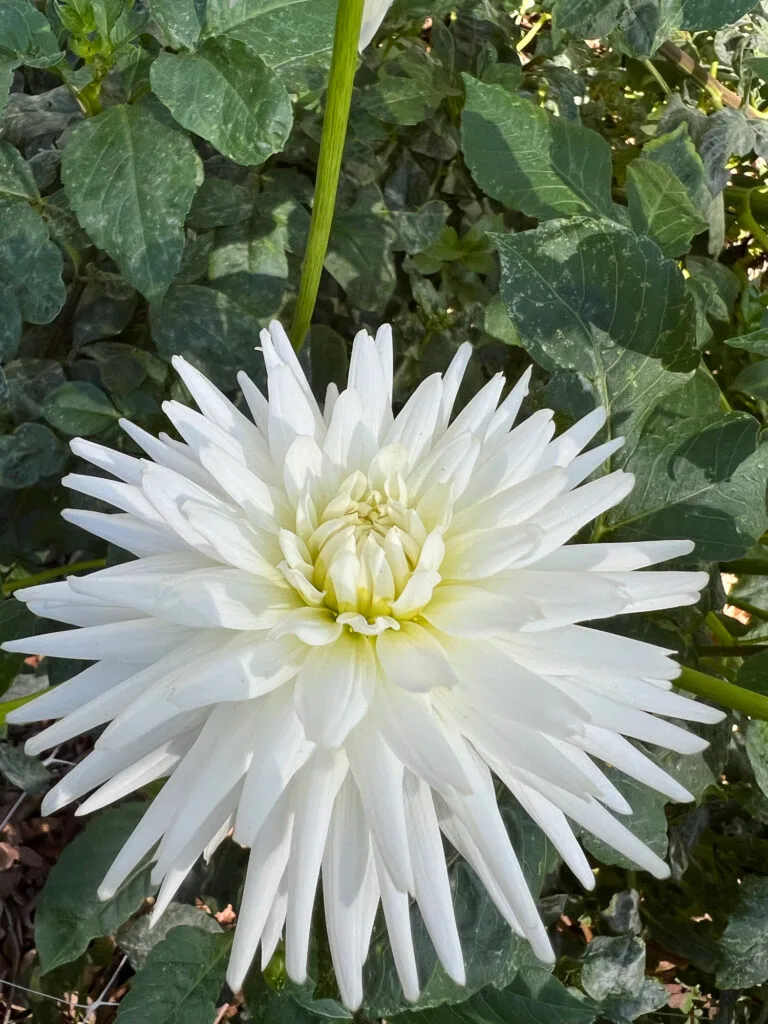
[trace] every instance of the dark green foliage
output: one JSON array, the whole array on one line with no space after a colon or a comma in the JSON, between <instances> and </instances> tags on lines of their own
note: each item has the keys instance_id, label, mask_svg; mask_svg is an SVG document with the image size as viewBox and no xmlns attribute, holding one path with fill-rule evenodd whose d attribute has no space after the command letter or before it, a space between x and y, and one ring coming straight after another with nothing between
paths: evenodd
<instances>
[{"instance_id":1,"label":"dark green foliage","mask_svg":"<svg viewBox=\"0 0 768 1024\"><path fill-rule=\"evenodd\" d=\"M562 429L600 403L610 414L600 439L626 438L609 463L637 475L633 493L585 532L584 541L692 537L691 565L711 571L712 584L700 606L605 625L675 650L686 663L768 695L768 562L765 496L768 473L768 296L763 283L768 253L768 127L768 16L753 0L564 0L523 6L503 0L396 0L376 41L360 56L332 235L304 361L318 396L345 376L354 332L391 321L396 343L396 404L468 339L475 349L460 403L499 370L512 379L535 363L528 411L551 405ZM337 3L324 0L0 0L0 563L5 591L122 557L59 518L62 507L96 504L61 487L60 476L83 469L67 446L78 435L136 454L117 422L124 415L152 432L165 429L162 402L187 397L169 365L181 353L232 395L240 368L265 385L257 334L272 317L292 321L309 225ZM412 1007L403 1000L382 920L378 918L366 967L364 1017L406 1024L672 1024L710 1018L726 1024L764 1024L768 967L768 726L736 715L707 730L709 750L689 758L649 750L696 798L677 806L607 769L635 812L628 825L671 865L671 879L656 882L599 842L582 836L595 870L595 891L583 892L529 818L500 793L508 828L559 954L555 968L543 967L503 921L471 869L447 850L468 983L462 990L444 975L417 909L411 917L423 995ZM97 886L146 805L130 802L98 814L62 854L37 905L37 959L26 958L20 982L62 998L105 936L115 936L130 989L116 1016L124 1024L212 1024L219 1005L232 934L194 903L197 897L214 913L240 904L247 853L230 841L194 869L155 931L140 908L153 887L143 866L106 904L96 900ZM280 947L265 975L252 970L234 1021L296 1024L351 1018L338 999L318 905L309 980L300 987L287 980ZM0 724L12 703L75 670L0 653ZM53 772L22 753L23 732L1 726L0 773L7 784L32 793L47 789ZM46 628L9 598L0 605L0 641ZM716 74L727 91L686 74L669 42ZM752 618L724 616L720 570L739 576L728 599Z\"/></svg>"}]
</instances>

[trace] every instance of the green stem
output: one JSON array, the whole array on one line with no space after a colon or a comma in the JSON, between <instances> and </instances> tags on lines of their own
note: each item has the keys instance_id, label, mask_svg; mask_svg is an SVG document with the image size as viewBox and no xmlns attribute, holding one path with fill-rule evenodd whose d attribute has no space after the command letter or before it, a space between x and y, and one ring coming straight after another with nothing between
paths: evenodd
<instances>
[{"instance_id":1,"label":"green stem","mask_svg":"<svg viewBox=\"0 0 768 1024\"><path fill-rule=\"evenodd\" d=\"M44 583L77 572L103 568L106 563L106 559L100 558L66 565L42 571L35 575L3 584L2 591L4 598L20 589Z\"/></svg>"},{"instance_id":2,"label":"green stem","mask_svg":"<svg viewBox=\"0 0 768 1024\"><path fill-rule=\"evenodd\" d=\"M745 190L741 198L741 202L738 213L738 220L742 227L751 234L757 244L762 248L764 252L768 252L768 234L754 217L751 206L751 190Z\"/></svg>"},{"instance_id":3,"label":"green stem","mask_svg":"<svg viewBox=\"0 0 768 1024\"><path fill-rule=\"evenodd\" d=\"M675 681L675 685L690 692L709 699L718 704L741 712L754 718L768 720L768 697L762 695L683 665L680 677Z\"/></svg>"},{"instance_id":4,"label":"green stem","mask_svg":"<svg viewBox=\"0 0 768 1024\"><path fill-rule=\"evenodd\" d=\"M712 634L723 644L731 646L734 642L734 638L725 625L718 617L715 612L711 611L706 614L705 622L707 626Z\"/></svg>"},{"instance_id":5,"label":"green stem","mask_svg":"<svg viewBox=\"0 0 768 1024\"><path fill-rule=\"evenodd\" d=\"M336 19L334 41L310 229L303 265L297 306L291 332L292 343L297 351L301 348L310 326L318 291L332 224L357 62L357 51L363 11L364 0L339 0Z\"/></svg>"},{"instance_id":6,"label":"green stem","mask_svg":"<svg viewBox=\"0 0 768 1024\"><path fill-rule=\"evenodd\" d=\"M7 715L12 711L30 702L49 690L47 687L33 693L1 703L0 704L0 725L5 724Z\"/></svg>"},{"instance_id":7,"label":"green stem","mask_svg":"<svg viewBox=\"0 0 768 1024\"><path fill-rule=\"evenodd\" d=\"M646 59L641 62L646 69L660 86L662 90L666 95L670 95L672 91L670 87L659 71L652 62L651 60Z\"/></svg>"}]
</instances>

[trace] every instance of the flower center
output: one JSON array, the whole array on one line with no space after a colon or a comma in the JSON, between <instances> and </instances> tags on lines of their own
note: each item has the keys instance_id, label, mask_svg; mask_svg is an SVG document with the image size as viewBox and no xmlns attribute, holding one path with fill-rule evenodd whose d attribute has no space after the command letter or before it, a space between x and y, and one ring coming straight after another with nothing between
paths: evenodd
<instances>
[{"instance_id":1,"label":"flower center","mask_svg":"<svg viewBox=\"0 0 768 1024\"><path fill-rule=\"evenodd\" d=\"M279 566L285 577L308 605L328 608L342 624L363 635L377 635L388 628L399 629L399 621L416 617L431 597L440 577L437 571L444 552L440 529L428 529L418 510L410 505L401 473L394 471L382 475L380 461L367 472L355 471L342 481L335 495L320 508L307 494L297 501L296 531L281 530L280 543L285 560Z\"/></svg>"}]
</instances>

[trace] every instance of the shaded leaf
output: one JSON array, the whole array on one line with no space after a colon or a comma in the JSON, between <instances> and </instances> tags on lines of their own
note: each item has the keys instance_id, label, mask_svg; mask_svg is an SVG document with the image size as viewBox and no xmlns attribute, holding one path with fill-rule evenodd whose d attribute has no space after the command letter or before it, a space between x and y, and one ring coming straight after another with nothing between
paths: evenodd
<instances>
[{"instance_id":1,"label":"shaded leaf","mask_svg":"<svg viewBox=\"0 0 768 1024\"><path fill-rule=\"evenodd\" d=\"M43 406L43 416L51 425L70 436L96 434L116 422L119 416L118 412L100 389L94 385L83 381L67 382L50 395Z\"/></svg>"},{"instance_id":2,"label":"shaded leaf","mask_svg":"<svg viewBox=\"0 0 768 1024\"><path fill-rule=\"evenodd\" d=\"M187 925L173 928L164 939L152 948L141 971L137 975L129 993L121 1003L116 1020L122 1024L210 1024L215 1019L217 1002L222 988L232 940L232 933L213 934Z\"/></svg>"},{"instance_id":3,"label":"shaded leaf","mask_svg":"<svg viewBox=\"0 0 768 1024\"><path fill-rule=\"evenodd\" d=\"M33 174L29 166L16 149L8 143L0 141L0 195L5 195L17 197L28 200L39 200L39 191Z\"/></svg>"},{"instance_id":4,"label":"shaded leaf","mask_svg":"<svg viewBox=\"0 0 768 1024\"><path fill-rule=\"evenodd\" d=\"M0 776L4 777L10 785L24 792L32 795L41 793L50 786L52 780L49 770L35 757L30 757L24 753L23 749L4 741L0 741Z\"/></svg>"},{"instance_id":5,"label":"shaded leaf","mask_svg":"<svg viewBox=\"0 0 768 1024\"><path fill-rule=\"evenodd\" d=\"M0 283L0 364L6 363L16 355L21 336L22 324L22 317L18 302L13 292Z\"/></svg>"},{"instance_id":6,"label":"shaded leaf","mask_svg":"<svg viewBox=\"0 0 768 1024\"><path fill-rule=\"evenodd\" d=\"M602 770L632 807L632 815L624 818L623 822L630 831L662 859L667 855L667 821L664 809L666 800L663 796L630 778L612 767L608 766ZM636 869L636 864L596 837L584 830L581 839L583 846L602 862L608 864L614 864L627 869Z\"/></svg>"},{"instance_id":7,"label":"shaded leaf","mask_svg":"<svg viewBox=\"0 0 768 1024\"><path fill-rule=\"evenodd\" d=\"M395 234L378 189L374 186L360 190L351 207L336 213L324 266L345 290L349 301L358 308L374 311L383 310L395 287L395 272L390 250Z\"/></svg>"},{"instance_id":8,"label":"shaded leaf","mask_svg":"<svg viewBox=\"0 0 768 1024\"><path fill-rule=\"evenodd\" d=\"M150 916L145 914L119 930L116 942L127 956L132 967L137 971L143 967L149 955L156 945L164 940L170 931L182 925L209 933L219 934L223 931L215 918L197 907L187 904L172 902L157 921L150 928Z\"/></svg>"},{"instance_id":9,"label":"shaded leaf","mask_svg":"<svg viewBox=\"0 0 768 1024\"><path fill-rule=\"evenodd\" d=\"M627 197L632 225L636 232L649 235L656 241L665 256L678 256L687 251L694 235L706 230L707 222L697 211L691 200L685 187L672 170L663 164L642 158L632 161L627 170Z\"/></svg>"},{"instance_id":10,"label":"shaded leaf","mask_svg":"<svg viewBox=\"0 0 768 1024\"><path fill-rule=\"evenodd\" d=\"M638 995L642 987L645 973L645 944L640 937L625 935L618 937L598 936L588 945L582 961L581 983L586 993L599 1002L611 997L630 997Z\"/></svg>"},{"instance_id":11,"label":"shaded leaf","mask_svg":"<svg viewBox=\"0 0 768 1024\"><path fill-rule=\"evenodd\" d=\"M62 160L62 177L77 218L96 244L117 262L125 278L148 298L157 299L163 295L178 270L184 245L183 224L195 192L202 179L202 165L189 139L160 122L145 108L138 106L115 106L83 123L72 135Z\"/></svg>"},{"instance_id":12,"label":"shaded leaf","mask_svg":"<svg viewBox=\"0 0 768 1024\"><path fill-rule=\"evenodd\" d=\"M66 291L62 276L62 258L59 249L51 241L45 224L38 213L22 200L0 198L0 279L5 287L15 295L24 319L33 323L42 324L51 322L64 303Z\"/></svg>"},{"instance_id":13,"label":"shaded leaf","mask_svg":"<svg viewBox=\"0 0 768 1024\"><path fill-rule=\"evenodd\" d=\"M4 0L0 6L0 61L11 63L11 66L22 64L30 67L45 68L58 63L64 56L48 21L30 0Z\"/></svg>"},{"instance_id":14,"label":"shaded leaf","mask_svg":"<svg viewBox=\"0 0 768 1024\"><path fill-rule=\"evenodd\" d=\"M93 938L111 935L141 905L145 897L152 892L148 868L136 871L111 899L104 901L98 899L97 890L112 862L139 821L147 807L145 803L131 802L106 810L90 820L85 829L62 852L47 878L36 912L35 941L43 973L70 962L84 952Z\"/></svg>"},{"instance_id":15,"label":"shaded leaf","mask_svg":"<svg viewBox=\"0 0 768 1024\"><path fill-rule=\"evenodd\" d=\"M66 460L66 451L53 433L42 424L26 422L20 425L11 433L0 436L0 487L15 490L30 487L43 477L51 476L60 472Z\"/></svg>"},{"instance_id":16,"label":"shaded leaf","mask_svg":"<svg viewBox=\"0 0 768 1024\"><path fill-rule=\"evenodd\" d=\"M721 989L744 988L763 983L768 978L768 929L764 926L768 912L768 877L749 875L743 879L737 904L731 913L726 929L720 942L716 983Z\"/></svg>"}]
</instances>

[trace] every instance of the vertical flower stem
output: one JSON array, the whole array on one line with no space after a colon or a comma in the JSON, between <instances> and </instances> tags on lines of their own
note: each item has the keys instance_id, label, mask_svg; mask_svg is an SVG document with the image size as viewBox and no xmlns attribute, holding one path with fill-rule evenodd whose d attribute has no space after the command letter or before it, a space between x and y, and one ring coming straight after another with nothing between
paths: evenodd
<instances>
[{"instance_id":1,"label":"vertical flower stem","mask_svg":"<svg viewBox=\"0 0 768 1024\"><path fill-rule=\"evenodd\" d=\"M364 0L338 0L334 40L311 221L306 252L304 258L297 306L291 331L291 339L297 352L302 346L311 322L332 224L342 156L346 133L357 61L357 50L363 12Z\"/></svg>"}]
</instances>

